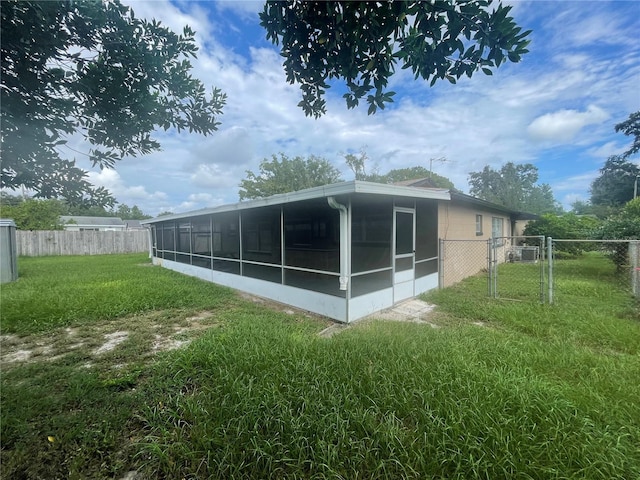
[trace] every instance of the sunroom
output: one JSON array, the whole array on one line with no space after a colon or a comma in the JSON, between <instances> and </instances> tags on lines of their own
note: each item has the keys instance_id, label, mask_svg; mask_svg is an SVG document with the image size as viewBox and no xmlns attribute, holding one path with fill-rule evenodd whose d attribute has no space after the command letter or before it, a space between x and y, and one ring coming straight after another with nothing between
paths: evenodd
<instances>
[{"instance_id":1,"label":"sunroom","mask_svg":"<svg viewBox=\"0 0 640 480\"><path fill-rule=\"evenodd\" d=\"M176 271L300 308L348 323L434 288L438 288L438 218L439 202L451 200L448 190L397 186L358 181L350 181L311 189L145 221L151 228L151 255L154 263Z\"/></svg>"}]
</instances>

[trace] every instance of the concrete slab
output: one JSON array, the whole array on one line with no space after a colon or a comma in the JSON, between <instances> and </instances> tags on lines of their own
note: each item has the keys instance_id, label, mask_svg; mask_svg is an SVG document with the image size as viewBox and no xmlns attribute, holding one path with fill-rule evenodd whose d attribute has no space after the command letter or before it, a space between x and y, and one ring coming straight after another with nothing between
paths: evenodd
<instances>
[{"instance_id":1,"label":"concrete slab","mask_svg":"<svg viewBox=\"0 0 640 480\"><path fill-rule=\"evenodd\" d=\"M318 335L325 338L329 338L342 331L353 326L356 326L370 320L386 320L404 322L421 323L429 326L433 328L440 328L440 326L429 321L430 314L436 306L414 298L407 300L387 309L375 313L351 323L347 324L336 323L323 330Z\"/></svg>"},{"instance_id":2,"label":"concrete slab","mask_svg":"<svg viewBox=\"0 0 640 480\"><path fill-rule=\"evenodd\" d=\"M430 323L428 319L435 306L421 300L413 298L400 303L388 309L378 312L366 317L368 319L381 319L397 321L402 321L422 323L428 323L437 329L437 325Z\"/></svg>"}]
</instances>

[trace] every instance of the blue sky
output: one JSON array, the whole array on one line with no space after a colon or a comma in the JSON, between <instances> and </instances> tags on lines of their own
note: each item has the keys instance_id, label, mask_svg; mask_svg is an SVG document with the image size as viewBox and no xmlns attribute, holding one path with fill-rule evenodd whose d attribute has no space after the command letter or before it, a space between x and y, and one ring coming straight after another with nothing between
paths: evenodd
<instances>
[{"instance_id":1,"label":"blue sky","mask_svg":"<svg viewBox=\"0 0 640 480\"><path fill-rule=\"evenodd\" d=\"M238 186L248 170L256 171L261 160L279 152L292 156L318 155L330 160L348 181L354 177L344 163L343 154L364 150L382 174L392 169L421 165L429 168L429 159L445 157L447 162L433 162L433 171L450 178L459 189L468 193L467 175L488 165L497 169L507 162L532 163L539 168L540 183L549 183L557 200L568 210L572 201L589 199L589 187L608 156L621 153L630 145L632 139L614 131L614 126L640 108L640 1L511 1L517 24L532 30L530 50L521 63L502 66L491 76L478 74L455 85L444 82L430 88L426 82L414 80L408 72L400 70L390 83L397 94L392 107L368 117L365 107L348 111L338 89L327 91L328 113L320 119L307 118L297 104L301 98L298 87L286 83L278 50L266 41L258 17L262 2L127 1L138 17L155 18L179 32L186 23L196 30L200 50L193 73L207 85L221 88L228 96L219 131L207 137L159 131L156 136L164 151L118 163L117 170L91 171L91 180L110 189L119 202L137 206L152 216L168 210L176 213L238 201ZM637 155L630 160L640 164Z\"/></svg>"}]
</instances>

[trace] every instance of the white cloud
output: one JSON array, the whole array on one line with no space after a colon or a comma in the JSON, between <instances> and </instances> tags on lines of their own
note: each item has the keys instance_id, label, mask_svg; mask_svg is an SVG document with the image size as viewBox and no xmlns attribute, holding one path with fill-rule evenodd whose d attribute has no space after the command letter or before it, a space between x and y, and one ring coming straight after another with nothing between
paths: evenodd
<instances>
[{"instance_id":1,"label":"white cloud","mask_svg":"<svg viewBox=\"0 0 640 480\"><path fill-rule=\"evenodd\" d=\"M528 133L532 139L540 141L548 141L561 143L568 142L574 139L581 129L589 125L601 123L609 118L609 115L602 109L596 106L590 105L586 111L582 112L575 110L568 110L564 109L535 118L527 128Z\"/></svg>"},{"instance_id":2,"label":"white cloud","mask_svg":"<svg viewBox=\"0 0 640 480\"><path fill-rule=\"evenodd\" d=\"M611 141L597 147L589 149L588 152L590 155L599 159L605 159L611 156L616 155L620 155L625 151L627 147L625 145L621 145L617 142Z\"/></svg>"},{"instance_id":3,"label":"white cloud","mask_svg":"<svg viewBox=\"0 0 640 480\"><path fill-rule=\"evenodd\" d=\"M564 192L578 189L581 190L588 190L593 180L599 176L599 171L597 170L592 170L579 175L574 175L552 184L553 191Z\"/></svg>"},{"instance_id":4,"label":"white cloud","mask_svg":"<svg viewBox=\"0 0 640 480\"><path fill-rule=\"evenodd\" d=\"M393 106L372 116L366 115L366 104L355 110L347 110L339 86L327 90L327 114L318 120L306 117L297 105L301 95L298 87L287 84L279 53L259 42L252 46L238 47L245 24L262 7L256 3L219 2L207 10L203 4L180 0L176 2L135 2L133 6L138 16L157 17L178 32L186 22L196 29L201 49L194 63L194 76L228 94L220 130L209 137L160 132L156 135L164 150L117 167L124 185L145 185L139 195L167 191L165 200L158 199L153 207L176 212L237 201L238 185L247 170L256 171L259 161L281 151L291 156L316 154L334 162L347 179L353 177L339 154L364 148L383 173L391 169L421 165L427 167L430 158L446 157L450 162L433 165L435 173L450 177L457 187L466 190L468 173L489 165L497 169L507 161L535 163L540 166L541 179L566 196L587 191L595 169L593 158L603 159L625 141L613 131L613 125L640 107L638 46L629 44L631 22L608 11L608 4L593 11L580 4L552 5L546 2L515 2L517 18L524 28L534 28L531 51L520 64L503 66L490 77L479 74L451 86L443 82L430 89L425 82L414 82L408 71L393 77L389 85L399 93ZM598 36L605 34L607 24L621 28L607 42L607 49L619 44L626 47L602 54L598 48ZM565 152L573 152L573 166L554 161ZM584 180L574 172L589 169ZM592 32L580 32L588 26Z\"/></svg>"},{"instance_id":5,"label":"white cloud","mask_svg":"<svg viewBox=\"0 0 640 480\"><path fill-rule=\"evenodd\" d=\"M168 195L164 192L159 191L149 192L143 185L127 185L127 183L116 170L106 168L98 172L92 171L88 173L88 177L92 184L107 188L119 202L131 206L138 205L145 213L155 211L154 205L168 201ZM139 179L144 181L144 178Z\"/></svg>"}]
</instances>

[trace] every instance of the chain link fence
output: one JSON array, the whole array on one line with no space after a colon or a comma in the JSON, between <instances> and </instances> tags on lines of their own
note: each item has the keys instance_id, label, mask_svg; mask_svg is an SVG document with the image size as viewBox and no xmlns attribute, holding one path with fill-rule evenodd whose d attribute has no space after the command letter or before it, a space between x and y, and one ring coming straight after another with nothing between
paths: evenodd
<instances>
[{"instance_id":1,"label":"chain link fence","mask_svg":"<svg viewBox=\"0 0 640 480\"><path fill-rule=\"evenodd\" d=\"M439 254L439 284L440 288L451 286L469 277L476 275L480 273L484 274L488 271L489 245L486 240L450 240L440 239Z\"/></svg>"},{"instance_id":2,"label":"chain link fence","mask_svg":"<svg viewBox=\"0 0 640 480\"><path fill-rule=\"evenodd\" d=\"M486 240L440 240L439 273L439 288L451 286L471 276L485 276L487 284L487 296L506 300L533 301L544 303L571 301L571 293L594 279L602 284L626 290L640 299L640 240L572 240L521 236L493 238Z\"/></svg>"},{"instance_id":3,"label":"chain link fence","mask_svg":"<svg viewBox=\"0 0 640 480\"><path fill-rule=\"evenodd\" d=\"M555 239L549 238L547 243L550 247L549 276L548 282L549 290L549 303L559 303L565 301L570 301L572 292L580 289L588 281L597 283L600 287L593 295L606 295L610 288L627 291L636 297L640 297L640 240L577 240Z\"/></svg>"}]
</instances>

